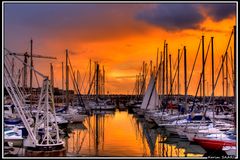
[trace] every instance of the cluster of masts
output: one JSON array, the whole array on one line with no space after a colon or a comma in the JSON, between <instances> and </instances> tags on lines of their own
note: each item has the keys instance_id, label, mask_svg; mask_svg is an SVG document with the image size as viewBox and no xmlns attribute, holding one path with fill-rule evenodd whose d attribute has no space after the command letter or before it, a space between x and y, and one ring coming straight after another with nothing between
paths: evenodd
<instances>
[{"instance_id":1,"label":"cluster of masts","mask_svg":"<svg viewBox=\"0 0 240 160\"><path fill-rule=\"evenodd\" d=\"M98 61L95 61L94 63L93 70L94 70L92 75L92 62L90 58L89 64L90 68L89 66L89 89L87 93L88 95L92 94L97 95L105 95L105 72L104 65L103 65L101 70L101 67Z\"/></svg>"},{"instance_id":2,"label":"cluster of masts","mask_svg":"<svg viewBox=\"0 0 240 160\"><path fill-rule=\"evenodd\" d=\"M194 61L190 74L186 72L188 67L187 64L187 48L185 45L182 49L178 49L178 52L176 60L174 64L174 69L172 66L172 54L169 54L168 43L164 40L163 51L159 52L159 47L157 50L156 65L153 66L152 59L149 64L147 62L143 61L140 72L136 77L133 93L139 97L145 94L146 86L146 81L149 74L149 78L153 74L157 76L156 86L159 94L165 96L174 95L180 95L180 86L181 88L180 80L184 78L184 94L188 95L189 88L190 84L196 64L199 53L202 52L201 57L202 66L198 85L197 86L197 90L195 96L199 96L203 98L207 96L211 96L215 96L215 90L219 77L217 74L217 80L215 73L216 70L214 64L214 37L211 38L206 51L205 48L205 38L206 37L202 36L199 43L197 52ZM230 46L230 42L233 34L236 34L236 27L234 27L229 40L226 50L222 56L219 74L222 73L222 95L228 97L230 88L229 84L231 83L233 88L234 95L235 97L235 83L236 75L235 73L236 63L233 57L234 57L236 57L236 50L232 56L232 51ZM211 52L211 85L212 89L209 95L208 86L208 82L206 79L206 65L207 57ZM184 77L180 79L180 68L182 56L183 56L184 70L183 69ZM236 45L236 40L234 40L234 51ZM229 68L229 61L232 64ZM230 76L230 72L232 72L232 76ZM207 93L206 90L206 83L207 85ZM228 51L230 47L230 52Z\"/></svg>"}]
</instances>

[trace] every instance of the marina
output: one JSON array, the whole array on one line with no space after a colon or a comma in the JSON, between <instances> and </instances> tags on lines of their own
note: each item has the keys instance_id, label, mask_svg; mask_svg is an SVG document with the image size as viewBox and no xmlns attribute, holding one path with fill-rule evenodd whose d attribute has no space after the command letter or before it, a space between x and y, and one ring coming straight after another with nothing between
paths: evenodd
<instances>
[{"instance_id":1,"label":"marina","mask_svg":"<svg viewBox=\"0 0 240 160\"><path fill-rule=\"evenodd\" d=\"M189 33L193 30L195 35L189 35L178 32L168 24L168 29L172 29L172 34L181 34L186 35L178 38L183 42L178 42L169 35L159 39L156 45L149 44L140 46L131 51L134 45L126 45L124 49L112 46L104 49L108 52L117 48L117 54L110 53L103 53L104 37L101 42L92 40L85 43L86 46L97 45L89 49L74 47L74 41L66 42L68 47L52 43L48 43L38 46L38 39L25 40L21 45L12 44L7 40L3 50L3 101L2 107L3 147L3 157L42 157L77 158L115 157L144 158L148 157L169 158L229 158L234 159L238 157L238 129L237 56L237 27L234 18L222 17L232 22L221 32L213 31L200 34L194 26L190 31L186 28ZM120 6L127 9L130 15L136 12L135 21L147 21L144 23L153 23L153 19L148 20L150 16L158 16L152 13L157 9L162 11L166 14L174 14L184 6L194 9L207 12L214 23L219 23L209 10L213 7L223 7L235 8L235 3L210 5L178 4L163 4L150 5L127 5ZM72 17L77 15L81 17L78 7L85 13L84 4L77 3L75 7L71 5L63 4L56 5L53 16L61 15L59 8L73 9ZM8 3L5 9L7 15L11 15L8 9L17 8L22 11L20 5ZM50 4L32 5L38 12L43 14L42 10L37 10L44 5L52 9ZM96 6L97 9L108 8L116 8L117 4ZM146 54L140 50L151 48L151 53ZM165 12L163 6L170 9L173 13ZM167 26L161 24L159 32L164 33L162 29ZM70 18L62 19L70 24ZM139 52L136 56L131 57L134 52ZM87 8L91 8L94 4L88 4ZM110 16L101 12L100 16ZM59 21L50 16L51 21ZM5 33L11 40L9 31ZM126 18L126 14L121 12L122 16ZM188 43L183 40L186 36ZM145 12L140 12L142 7ZM115 42L105 41L110 44ZM29 4L25 4L27 9ZM152 28L148 31L156 30ZM8 20L8 16L4 18Z\"/></svg>"}]
</instances>

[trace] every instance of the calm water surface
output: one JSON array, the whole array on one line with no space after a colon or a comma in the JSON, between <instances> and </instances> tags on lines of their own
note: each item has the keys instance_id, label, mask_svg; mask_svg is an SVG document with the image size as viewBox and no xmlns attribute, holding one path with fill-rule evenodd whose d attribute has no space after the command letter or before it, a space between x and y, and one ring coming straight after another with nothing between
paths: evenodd
<instances>
[{"instance_id":1,"label":"calm water surface","mask_svg":"<svg viewBox=\"0 0 240 160\"><path fill-rule=\"evenodd\" d=\"M131 114L126 111L116 111L112 112L108 111L108 113L102 113L94 114L85 119L84 124L70 124L68 127L70 128L71 132L66 140L68 155L73 156L88 156L92 157L97 156L141 156L139 157L147 156L170 157L202 157L204 154L204 150L198 145L194 144L190 144L188 141L180 139L178 137L171 135L169 136L167 132L164 129L153 127L153 125L146 122L142 118L138 118Z\"/></svg>"}]
</instances>

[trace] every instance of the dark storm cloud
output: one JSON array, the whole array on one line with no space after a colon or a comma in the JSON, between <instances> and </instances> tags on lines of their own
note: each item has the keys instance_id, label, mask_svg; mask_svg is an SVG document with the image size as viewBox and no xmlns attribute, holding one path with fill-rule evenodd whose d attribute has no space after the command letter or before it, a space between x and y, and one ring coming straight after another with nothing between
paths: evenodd
<instances>
[{"instance_id":1,"label":"dark storm cloud","mask_svg":"<svg viewBox=\"0 0 240 160\"><path fill-rule=\"evenodd\" d=\"M232 16L235 15L236 11L236 4L159 4L154 7L150 9L142 11L136 14L136 19L145 21L146 22L150 24L164 28L165 30L169 30L173 31L187 29L200 29L200 25L205 19L208 16L215 21L219 21Z\"/></svg>"},{"instance_id":2,"label":"dark storm cloud","mask_svg":"<svg viewBox=\"0 0 240 160\"><path fill-rule=\"evenodd\" d=\"M198 10L198 5L190 4L160 4L153 8L152 9L143 11L138 14L137 14L136 18L147 22L154 25L162 27L167 30L173 30L190 29L194 29L199 27L199 25L204 19L203 15L201 14L199 8Z\"/></svg>"},{"instance_id":3,"label":"dark storm cloud","mask_svg":"<svg viewBox=\"0 0 240 160\"><path fill-rule=\"evenodd\" d=\"M209 17L210 16L214 21L220 21L226 18L228 18L236 14L236 4L205 4L203 6L202 4L203 11L204 9L207 13Z\"/></svg>"}]
</instances>

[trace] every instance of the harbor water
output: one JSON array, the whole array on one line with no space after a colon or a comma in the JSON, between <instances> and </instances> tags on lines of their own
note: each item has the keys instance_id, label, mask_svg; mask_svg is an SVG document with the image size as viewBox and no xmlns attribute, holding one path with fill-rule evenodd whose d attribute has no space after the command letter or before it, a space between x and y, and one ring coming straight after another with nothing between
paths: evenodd
<instances>
[{"instance_id":1,"label":"harbor water","mask_svg":"<svg viewBox=\"0 0 240 160\"><path fill-rule=\"evenodd\" d=\"M146 122L143 118L139 118L132 114L128 113L128 111L116 111L104 111L96 113L86 118L82 125L81 123L69 124L68 127L68 138L65 138L66 144L67 156L85 156L90 157L101 156L108 156L115 157L113 156L134 157L147 157L151 156L158 157L202 157L206 152L198 145L194 144L190 144L190 141L180 139L176 135L172 135L166 132L165 128L159 128L155 126Z\"/></svg>"}]
</instances>

